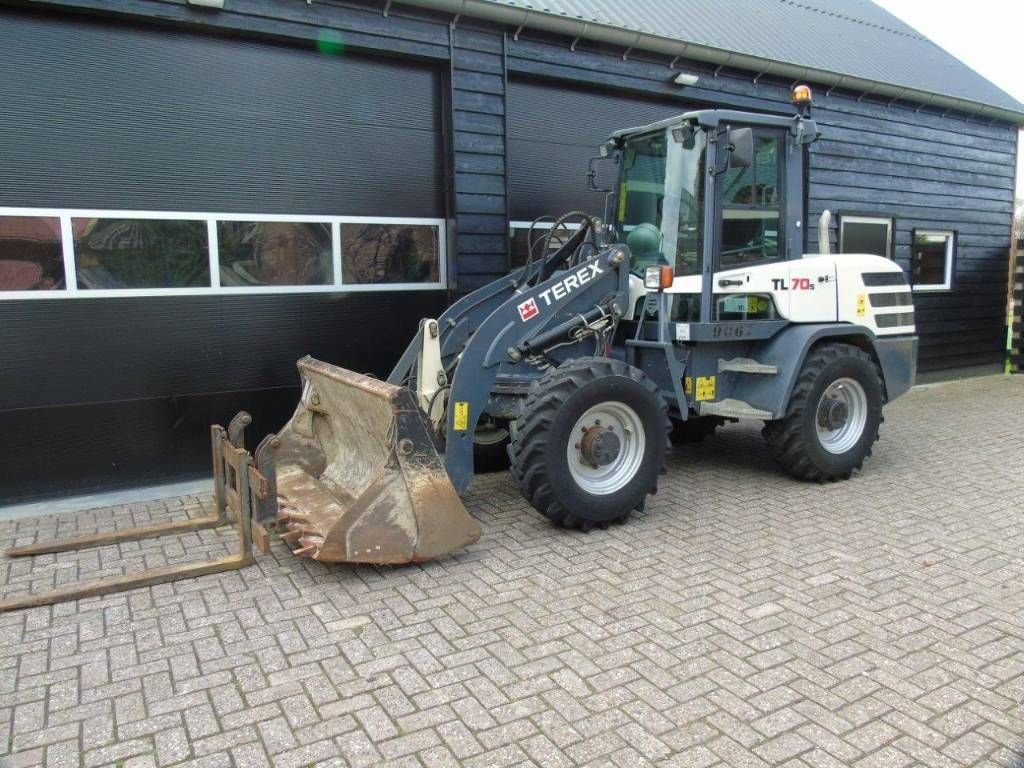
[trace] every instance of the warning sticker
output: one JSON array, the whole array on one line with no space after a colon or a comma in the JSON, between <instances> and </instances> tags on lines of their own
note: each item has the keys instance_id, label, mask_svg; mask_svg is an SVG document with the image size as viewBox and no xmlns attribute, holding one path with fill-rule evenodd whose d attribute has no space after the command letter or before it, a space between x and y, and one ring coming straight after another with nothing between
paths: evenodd
<instances>
[{"instance_id":1,"label":"warning sticker","mask_svg":"<svg viewBox=\"0 0 1024 768\"><path fill-rule=\"evenodd\" d=\"M469 405L468 401L457 401L454 403L453 426L454 431L464 431L468 430L469 422Z\"/></svg>"},{"instance_id":2,"label":"warning sticker","mask_svg":"<svg viewBox=\"0 0 1024 768\"><path fill-rule=\"evenodd\" d=\"M856 317L863 317L866 313L867 297L865 293L858 293L856 300Z\"/></svg>"},{"instance_id":3,"label":"warning sticker","mask_svg":"<svg viewBox=\"0 0 1024 768\"><path fill-rule=\"evenodd\" d=\"M716 376L709 376L707 377L698 377L696 380L696 398L697 402L715 399L716 382Z\"/></svg>"}]
</instances>

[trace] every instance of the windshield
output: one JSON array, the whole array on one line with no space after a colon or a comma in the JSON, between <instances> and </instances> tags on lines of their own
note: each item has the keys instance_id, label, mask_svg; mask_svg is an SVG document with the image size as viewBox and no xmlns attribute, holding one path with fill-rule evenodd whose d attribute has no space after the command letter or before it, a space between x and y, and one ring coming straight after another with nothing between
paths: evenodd
<instances>
[{"instance_id":1,"label":"windshield","mask_svg":"<svg viewBox=\"0 0 1024 768\"><path fill-rule=\"evenodd\" d=\"M623 166L616 219L620 239L629 246L633 257L632 270L640 275L646 266L664 264L673 266L676 275L698 274L700 270L703 236L705 139L704 131L698 131L685 143L678 143L672 136L671 129L627 139L623 151Z\"/></svg>"}]
</instances>

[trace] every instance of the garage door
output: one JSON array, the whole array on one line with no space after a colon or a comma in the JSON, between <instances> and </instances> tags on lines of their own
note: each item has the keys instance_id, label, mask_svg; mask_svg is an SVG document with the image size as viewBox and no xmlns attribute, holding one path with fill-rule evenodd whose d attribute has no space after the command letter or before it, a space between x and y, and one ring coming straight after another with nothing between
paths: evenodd
<instances>
[{"instance_id":1,"label":"garage door","mask_svg":"<svg viewBox=\"0 0 1024 768\"><path fill-rule=\"evenodd\" d=\"M207 471L206 422L228 419L236 408L255 408L258 428L275 428L295 404L296 358L309 353L360 371L386 372L423 316L436 315L446 300L440 71L421 63L152 27L0 11L0 295L0 358L9 374L0 378L0 432L25 436L0 482L0 499L139 482Z\"/></svg>"},{"instance_id":2,"label":"garage door","mask_svg":"<svg viewBox=\"0 0 1024 768\"><path fill-rule=\"evenodd\" d=\"M628 96L617 92L573 89L561 84L524 80L510 82L508 96L511 211L513 221L530 221L541 215L558 215L570 210L581 209L596 215L602 214L604 195L586 191L586 176L589 158L597 154L598 147L614 130L645 124L676 115L693 107L685 102L670 102ZM609 186L607 177L600 177L603 186Z\"/></svg>"}]
</instances>

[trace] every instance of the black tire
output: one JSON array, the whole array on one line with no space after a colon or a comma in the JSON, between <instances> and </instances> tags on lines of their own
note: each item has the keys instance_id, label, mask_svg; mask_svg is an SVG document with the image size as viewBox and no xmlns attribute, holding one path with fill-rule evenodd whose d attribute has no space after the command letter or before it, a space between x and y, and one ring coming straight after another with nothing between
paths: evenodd
<instances>
[{"instance_id":1,"label":"black tire","mask_svg":"<svg viewBox=\"0 0 1024 768\"><path fill-rule=\"evenodd\" d=\"M509 446L510 470L523 495L535 509L557 525L586 531L615 522L624 522L633 509L641 509L648 494L656 492L658 475L663 471L670 423L667 414L667 407L656 386L643 372L623 362L603 357L586 357L567 361L534 382L511 431L514 438ZM571 431L588 409L606 402L626 404L640 420L644 434L642 457L634 474L621 488L605 494L591 493L578 484L569 469L567 453L569 441L578 439Z\"/></svg>"},{"instance_id":2,"label":"black tire","mask_svg":"<svg viewBox=\"0 0 1024 768\"><path fill-rule=\"evenodd\" d=\"M840 343L828 343L810 349L791 394L785 417L765 423L763 433L776 459L789 474L801 480L828 482L849 478L853 471L860 469L878 437L879 427L883 420L884 390L880 372L869 354L854 346ZM866 418L859 439L842 453L832 453L824 448L818 434L819 404L826 389L840 378L851 378L860 384L866 397Z\"/></svg>"},{"instance_id":3,"label":"black tire","mask_svg":"<svg viewBox=\"0 0 1024 768\"><path fill-rule=\"evenodd\" d=\"M486 434L481 434L478 427L478 434L474 435L473 453L474 457L474 474L480 474L504 471L509 468L509 457L508 450L510 438L507 430L497 427Z\"/></svg>"},{"instance_id":4,"label":"black tire","mask_svg":"<svg viewBox=\"0 0 1024 768\"><path fill-rule=\"evenodd\" d=\"M723 418L710 416L701 417L691 416L688 420L682 421L673 419L670 439L673 444L688 444L699 443L708 437L713 436L717 428L724 422Z\"/></svg>"}]
</instances>

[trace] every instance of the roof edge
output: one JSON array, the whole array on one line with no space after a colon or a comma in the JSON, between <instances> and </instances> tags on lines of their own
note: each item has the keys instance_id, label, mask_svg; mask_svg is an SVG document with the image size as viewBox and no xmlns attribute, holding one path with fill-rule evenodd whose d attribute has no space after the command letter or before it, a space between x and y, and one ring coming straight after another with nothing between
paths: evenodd
<instances>
[{"instance_id":1,"label":"roof edge","mask_svg":"<svg viewBox=\"0 0 1024 768\"><path fill-rule=\"evenodd\" d=\"M809 79L831 86L839 86L868 93L915 101L924 105L960 110L1024 125L1024 108L1017 110L916 88L877 81L813 67L784 62L647 33L543 11L497 4L483 0L398 0L402 3L457 15L471 16L511 26L532 28L576 38L584 38L629 48L644 49L675 56L684 56L698 61L787 76L796 80Z\"/></svg>"}]
</instances>

